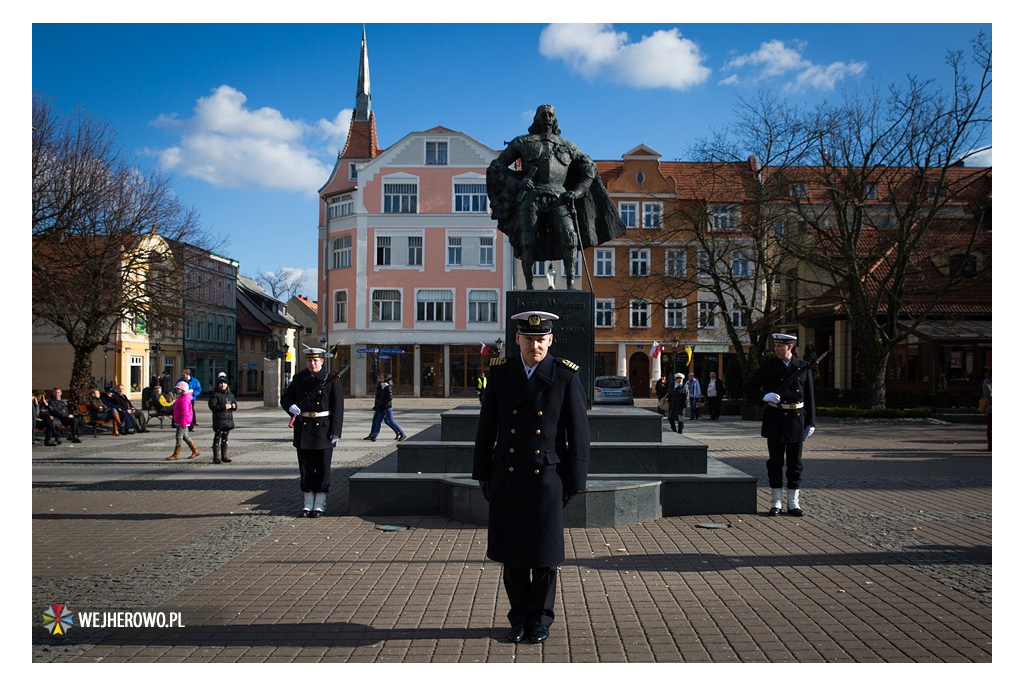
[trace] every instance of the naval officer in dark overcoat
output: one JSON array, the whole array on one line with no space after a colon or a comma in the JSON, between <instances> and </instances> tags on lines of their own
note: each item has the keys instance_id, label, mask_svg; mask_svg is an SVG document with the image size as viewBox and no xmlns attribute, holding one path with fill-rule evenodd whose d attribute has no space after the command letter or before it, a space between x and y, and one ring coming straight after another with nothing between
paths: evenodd
<instances>
[{"instance_id":1,"label":"naval officer in dark overcoat","mask_svg":"<svg viewBox=\"0 0 1024 685\"><path fill-rule=\"evenodd\" d=\"M293 418L293 445L297 450L303 506L299 516L314 518L322 516L325 510L330 483L330 473L333 450L342 433L344 406L343 389L336 374L329 375L324 365L329 353L320 348L306 348L306 368L295 375L281 397L280 404Z\"/></svg>"},{"instance_id":2,"label":"naval officer in dark overcoat","mask_svg":"<svg viewBox=\"0 0 1024 685\"><path fill-rule=\"evenodd\" d=\"M503 564L503 580L510 604L508 639L517 643L527 636L534 643L543 643L553 622L558 565L565 560L563 509L571 497L585 490L589 465L590 439L586 397L574 362L547 354L553 340L552 323L558 316L545 312L529 311L512 316L518 323L516 339L520 355L491 361L488 384L483 395L474 453L473 478L479 481L489 505L487 557Z\"/></svg>"},{"instance_id":3,"label":"naval officer in dark overcoat","mask_svg":"<svg viewBox=\"0 0 1024 685\"><path fill-rule=\"evenodd\" d=\"M805 515L798 502L802 470L802 443L815 432L815 401L812 369L809 363L793 355L793 350L797 340L796 336L784 333L772 333L775 357L766 361L744 386L748 398L764 407L761 435L766 438L769 455L767 473L772 495L772 504L767 515L778 516L782 511L783 467L788 496L787 513L794 516Z\"/></svg>"}]
</instances>

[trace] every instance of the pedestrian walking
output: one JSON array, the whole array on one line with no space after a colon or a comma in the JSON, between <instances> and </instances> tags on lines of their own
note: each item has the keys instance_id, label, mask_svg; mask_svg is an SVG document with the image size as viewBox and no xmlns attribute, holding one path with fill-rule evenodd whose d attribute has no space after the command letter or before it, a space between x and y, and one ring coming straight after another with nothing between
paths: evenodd
<instances>
[{"instance_id":1,"label":"pedestrian walking","mask_svg":"<svg viewBox=\"0 0 1024 685\"><path fill-rule=\"evenodd\" d=\"M690 420L697 420L699 414L698 403L702 396L700 383L695 374L691 372L687 381L687 389L689 400Z\"/></svg>"},{"instance_id":2,"label":"pedestrian walking","mask_svg":"<svg viewBox=\"0 0 1024 685\"><path fill-rule=\"evenodd\" d=\"M301 517L318 518L324 514L331 481L331 462L334 448L341 436L344 410L344 399L341 384L335 381L341 377L337 373L329 375L324 365L328 353L322 348L306 348L306 368L295 375L281 397L280 404L293 418L293 445L296 449L300 476L300 489L303 494L303 507L300 512Z\"/></svg>"},{"instance_id":3,"label":"pedestrian walking","mask_svg":"<svg viewBox=\"0 0 1024 685\"><path fill-rule=\"evenodd\" d=\"M682 433L684 425L684 414L686 413L688 405L688 387L681 372L674 373L674 382L672 388L668 391L669 403L668 416L670 424L670 428L673 432Z\"/></svg>"},{"instance_id":4,"label":"pedestrian walking","mask_svg":"<svg viewBox=\"0 0 1024 685\"><path fill-rule=\"evenodd\" d=\"M234 427L233 415L237 407L237 401L229 386L226 373L220 372L217 378L215 388L208 403L212 413L212 426L214 433L212 448L213 454L213 463L231 463L228 452L228 439L229 433Z\"/></svg>"},{"instance_id":5,"label":"pedestrian walking","mask_svg":"<svg viewBox=\"0 0 1024 685\"><path fill-rule=\"evenodd\" d=\"M661 400L668 395L670 388L665 375L661 375L659 379L655 384L655 391L658 401L658 413L663 416L667 414L666 410L661 407Z\"/></svg>"},{"instance_id":6,"label":"pedestrian walking","mask_svg":"<svg viewBox=\"0 0 1024 685\"><path fill-rule=\"evenodd\" d=\"M374 411L371 430L364 440L376 441L382 422L387 424L395 433L395 439L399 441L405 440L407 436L393 417L393 389L392 376L388 374L382 374L377 376L377 385L373 409Z\"/></svg>"},{"instance_id":7,"label":"pedestrian walking","mask_svg":"<svg viewBox=\"0 0 1024 685\"><path fill-rule=\"evenodd\" d=\"M175 436L175 448L172 454L165 460L179 460L183 441L192 450L187 459L196 459L201 453L187 432L193 418L194 412L193 402L191 397L192 391L185 381L179 381L174 388L176 398L172 408L176 431Z\"/></svg>"},{"instance_id":8,"label":"pedestrian walking","mask_svg":"<svg viewBox=\"0 0 1024 685\"><path fill-rule=\"evenodd\" d=\"M764 362L745 385L745 395L764 407L761 436L766 438L769 456L766 464L772 502L767 516L778 516L782 511L783 468L785 467L785 482L788 496L787 513L793 516L804 516L799 500L802 471L802 443L815 432L815 403L813 377L809 363L794 356L793 351L797 338L793 335L782 333L772 334L775 357Z\"/></svg>"},{"instance_id":9,"label":"pedestrian walking","mask_svg":"<svg viewBox=\"0 0 1024 685\"><path fill-rule=\"evenodd\" d=\"M519 353L516 357L491 359L490 378L483 398L475 442L472 478L477 479L488 504L488 528L487 557L503 564L503 579L510 606L508 639L515 644L527 637L536 644L546 641L553 621L558 565L565 561L563 510L573 496L585 490L590 456L590 430L587 414L587 399L577 373L578 364L547 354L553 339L553 321L559 318L547 312L529 311L511 317L519 322L516 337Z\"/></svg>"}]
</instances>

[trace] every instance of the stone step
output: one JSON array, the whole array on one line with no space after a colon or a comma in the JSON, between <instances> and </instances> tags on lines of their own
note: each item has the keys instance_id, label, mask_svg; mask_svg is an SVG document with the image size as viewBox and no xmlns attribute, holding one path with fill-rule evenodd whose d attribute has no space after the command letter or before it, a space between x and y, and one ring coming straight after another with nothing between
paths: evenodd
<instances>
[{"instance_id":1,"label":"stone step","mask_svg":"<svg viewBox=\"0 0 1024 685\"><path fill-rule=\"evenodd\" d=\"M752 514L756 512L756 479L710 456L707 460L707 472L700 474L637 474L591 475L586 491L572 500L566 509L566 525L573 527L606 527L653 520L666 516L725 514ZM397 451L349 478L350 513L357 516L441 515L455 520L484 525L487 518L487 505L477 484L467 473L403 473L397 471Z\"/></svg>"},{"instance_id":2,"label":"stone step","mask_svg":"<svg viewBox=\"0 0 1024 685\"><path fill-rule=\"evenodd\" d=\"M664 418L653 410L636 407L620 406L597 406L588 411L592 442L624 442L657 443L662 441ZM451 441L475 441L480 409L478 405L463 405L441 413L441 439Z\"/></svg>"},{"instance_id":3,"label":"stone step","mask_svg":"<svg viewBox=\"0 0 1024 685\"><path fill-rule=\"evenodd\" d=\"M678 434L667 432L664 436L665 441L660 443L628 441L591 443L589 472L593 474L617 474L628 473L651 474L699 474L707 472L707 445ZM401 473L472 473L474 444L470 441L457 441L445 439L442 426L435 425L398 444L397 471Z\"/></svg>"}]
</instances>

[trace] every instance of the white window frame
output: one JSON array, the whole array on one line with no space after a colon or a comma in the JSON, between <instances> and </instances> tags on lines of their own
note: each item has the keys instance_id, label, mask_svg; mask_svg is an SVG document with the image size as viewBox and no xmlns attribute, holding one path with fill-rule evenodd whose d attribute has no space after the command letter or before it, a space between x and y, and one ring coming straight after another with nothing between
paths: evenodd
<instances>
[{"instance_id":1,"label":"white window frame","mask_svg":"<svg viewBox=\"0 0 1024 685\"><path fill-rule=\"evenodd\" d=\"M878 183L866 183L864 190L864 200L878 200Z\"/></svg>"},{"instance_id":2,"label":"white window frame","mask_svg":"<svg viewBox=\"0 0 1024 685\"><path fill-rule=\"evenodd\" d=\"M615 325L615 298L597 298L595 301L595 327L600 328L613 328Z\"/></svg>"},{"instance_id":3,"label":"white window frame","mask_svg":"<svg viewBox=\"0 0 1024 685\"><path fill-rule=\"evenodd\" d=\"M789 190L790 192L790 197L797 199L809 199L809 188L807 182L795 182L790 184Z\"/></svg>"},{"instance_id":4,"label":"white window frame","mask_svg":"<svg viewBox=\"0 0 1024 685\"><path fill-rule=\"evenodd\" d=\"M408 174L394 174L383 178L381 189L381 214L418 214L419 178ZM398 210L394 209L396 198L398 202Z\"/></svg>"},{"instance_id":5,"label":"white window frame","mask_svg":"<svg viewBox=\"0 0 1024 685\"><path fill-rule=\"evenodd\" d=\"M410 235L406 237L407 251L407 262L408 266L422 267L424 258L424 237L421 235Z\"/></svg>"},{"instance_id":6,"label":"white window frame","mask_svg":"<svg viewBox=\"0 0 1024 685\"><path fill-rule=\"evenodd\" d=\"M454 309L455 295L454 290L443 288L424 288L415 290L416 311L414 320L418 323L440 323L449 324L454 321ZM421 299L429 296L431 299Z\"/></svg>"},{"instance_id":7,"label":"white window frame","mask_svg":"<svg viewBox=\"0 0 1024 685\"><path fill-rule=\"evenodd\" d=\"M426 140L424 148L424 166L449 166L449 142L446 138L445 140Z\"/></svg>"},{"instance_id":8,"label":"white window frame","mask_svg":"<svg viewBox=\"0 0 1024 685\"><path fill-rule=\"evenodd\" d=\"M656 202L649 202L645 201L643 204L643 227L646 229L660 229L662 226L662 204L660 201Z\"/></svg>"},{"instance_id":9,"label":"white window frame","mask_svg":"<svg viewBox=\"0 0 1024 685\"><path fill-rule=\"evenodd\" d=\"M717 308L717 302L707 301L698 301L698 308L697 317L698 328L705 329L718 329L717 317L718 313Z\"/></svg>"},{"instance_id":10,"label":"white window frame","mask_svg":"<svg viewBox=\"0 0 1024 685\"><path fill-rule=\"evenodd\" d=\"M348 194L346 195L333 197L329 202L328 207L328 220L336 219L355 214L355 205L354 196Z\"/></svg>"},{"instance_id":11,"label":"white window frame","mask_svg":"<svg viewBox=\"0 0 1024 685\"><path fill-rule=\"evenodd\" d=\"M664 306L665 320L665 327L669 329L678 329L685 328L686 324L686 299L667 299Z\"/></svg>"},{"instance_id":12,"label":"white window frame","mask_svg":"<svg viewBox=\"0 0 1024 685\"><path fill-rule=\"evenodd\" d=\"M665 250L665 275L668 277L685 277L687 272L687 250L684 248L670 248Z\"/></svg>"},{"instance_id":13,"label":"white window frame","mask_svg":"<svg viewBox=\"0 0 1024 685\"><path fill-rule=\"evenodd\" d=\"M709 226L711 230L720 231L732 231L736 230L740 227L741 213L738 206L730 204L711 204L708 209L709 221Z\"/></svg>"},{"instance_id":14,"label":"white window frame","mask_svg":"<svg viewBox=\"0 0 1024 685\"><path fill-rule=\"evenodd\" d=\"M630 329L643 328L649 328L651 325L651 304L649 300L638 299L630 300Z\"/></svg>"},{"instance_id":15,"label":"white window frame","mask_svg":"<svg viewBox=\"0 0 1024 685\"><path fill-rule=\"evenodd\" d=\"M581 267L582 259L578 258L575 260L574 271L573 277L576 278L580 277L582 272ZM560 260L560 267L559 272L563 279L566 275L565 260Z\"/></svg>"},{"instance_id":16,"label":"white window frame","mask_svg":"<svg viewBox=\"0 0 1024 685\"><path fill-rule=\"evenodd\" d=\"M615 252L614 248L595 248L594 258L595 264L594 275L597 277L615 277Z\"/></svg>"},{"instance_id":17,"label":"white window frame","mask_svg":"<svg viewBox=\"0 0 1024 685\"><path fill-rule=\"evenodd\" d=\"M544 261L535 261L533 265L533 278L545 278L547 274L547 268L548 262Z\"/></svg>"},{"instance_id":18,"label":"white window frame","mask_svg":"<svg viewBox=\"0 0 1024 685\"><path fill-rule=\"evenodd\" d=\"M479 236L479 266L492 267L495 265L495 241L493 236Z\"/></svg>"},{"instance_id":19,"label":"white window frame","mask_svg":"<svg viewBox=\"0 0 1024 685\"><path fill-rule=\"evenodd\" d=\"M620 201L618 204L620 218L627 229L632 228L638 228L639 214L639 206L637 201Z\"/></svg>"},{"instance_id":20,"label":"white window frame","mask_svg":"<svg viewBox=\"0 0 1024 685\"><path fill-rule=\"evenodd\" d=\"M474 288L467 291L467 324L494 324L498 322L499 308L499 293L495 290Z\"/></svg>"},{"instance_id":21,"label":"white window frame","mask_svg":"<svg viewBox=\"0 0 1024 685\"><path fill-rule=\"evenodd\" d=\"M332 269L349 268L352 266L352 234L348 234L339 236L332 241Z\"/></svg>"},{"instance_id":22,"label":"white window frame","mask_svg":"<svg viewBox=\"0 0 1024 685\"><path fill-rule=\"evenodd\" d=\"M629 252L629 275L632 277L645 277L651 275L650 248L631 248ZM642 270L642 274L638 272Z\"/></svg>"},{"instance_id":23,"label":"white window frame","mask_svg":"<svg viewBox=\"0 0 1024 685\"><path fill-rule=\"evenodd\" d=\"M387 234L379 233L375 235L375 266L392 266L393 257L392 250L393 246L392 241L393 236Z\"/></svg>"},{"instance_id":24,"label":"white window frame","mask_svg":"<svg viewBox=\"0 0 1024 685\"><path fill-rule=\"evenodd\" d=\"M697 264L698 274L700 278L711 278L711 263L709 253L705 250L699 250L697 254Z\"/></svg>"},{"instance_id":25,"label":"white window frame","mask_svg":"<svg viewBox=\"0 0 1024 685\"><path fill-rule=\"evenodd\" d=\"M751 274L751 260L747 254L737 254L732 257L730 268L731 275L735 278L749 278Z\"/></svg>"},{"instance_id":26,"label":"white window frame","mask_svg":"<svg viewBox=\"0 0 1024 685\"><path fill-rule=\"evenodd\" d=\"M488 197L486 190L486 180L482 178L455 178L453 182L453 198L452 211L457 214L474 213L485 213L489 211Z\"/></svg>"},{"instance_id":27,"label":"white window frame","mask_svg":"<svg viewBox=\"0 0 1024 685\"><path fill-rule=\"evenodd\" d=\"M343 289L333 291L332 304L332 309L333 323L338 324L347 324L348 296L347 290Z\"/></svg>"},{"instance_id":28,"label":"white window frame","mask_svg":"<svg viewBox=\"0 0 1024 685\"><path fill-rule=\"evenodd\" d=\"M457 235L448 235L446 241L446 267L463 266L463 236Z\"/></svg>"},{"instance_id":29,"label":"white window frame","mask_svg":"<svg viewBox=\"0 0 1024 685\"><path fill-rule=\"evenodd\" d=\"M750 317L750 312L749 308L736 306L734 304L734 308L730 312L730 316L733 328L740 329L745 328L749 325Z\"/></svg>"},{"instance_id":30,"label":"white window frame","mask_svg":"<svg viewBox=\"0 0 1024 685\"><path fill-rule=\"evenodd\" d=\"M371 321L385 324L396 323L400 324L402 320L403 293L401 288L373 288L370 293L371 313ZM382 293L397 293L398 298L384 300L377 297ZM385 318L385 308L387 311L387 318ZM389 306L384 307L385 303Z\"/></svg>"}]
</instances>

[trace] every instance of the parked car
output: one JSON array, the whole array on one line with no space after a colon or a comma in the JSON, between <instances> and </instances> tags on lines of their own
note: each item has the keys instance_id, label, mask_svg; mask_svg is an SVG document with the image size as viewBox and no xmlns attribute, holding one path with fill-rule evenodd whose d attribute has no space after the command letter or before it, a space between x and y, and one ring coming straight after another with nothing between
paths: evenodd
<instances>
[{"instance_id":1,"label":"parked car","mask_svg":"<svg viewBox=\"0 0 1024 685\"><path fill-rule=\"evenodd\" d=\"M635 405L630 384L627 378L623 376L599 376L595 378L594 393L594 404Z\"/></svg>"}]
</instances>

